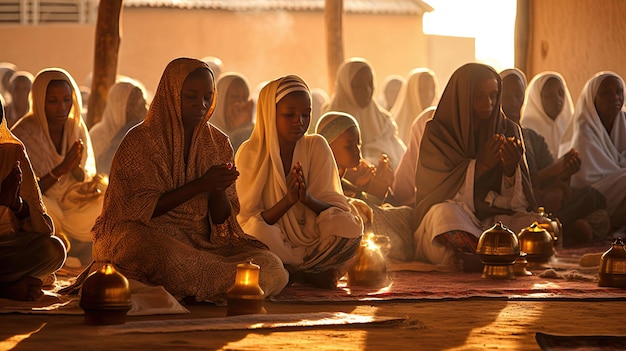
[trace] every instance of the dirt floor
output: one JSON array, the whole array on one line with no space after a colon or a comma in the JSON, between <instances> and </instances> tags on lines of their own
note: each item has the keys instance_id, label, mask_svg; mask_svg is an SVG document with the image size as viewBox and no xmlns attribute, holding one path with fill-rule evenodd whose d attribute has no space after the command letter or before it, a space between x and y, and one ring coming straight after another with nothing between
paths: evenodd
<instances>
[{"instance_id":1,"label":"dirt floor","mask_svg":"<svg viewBox=\"0 0 626 351\"><path fill-rule=\"evenodd\" d=\"M340 312L406 318L401 322L384 325L367 325L314 328L290 328L255 330L209 331L102 336L96 332L96 327L83 325L83 316L6 314L0 315L0 350L251 350L498 350L541 350L535 340L535 332L569 335L626 335L626 299L619 301L511 301L494 299L434 301L398 301L362 304L315 304L301 305L266 302L267 313ZM190 305L191 314L166 316L128 317L127 321L224 317L227 308L210 305Z\"/></svg>"}]
</instances>

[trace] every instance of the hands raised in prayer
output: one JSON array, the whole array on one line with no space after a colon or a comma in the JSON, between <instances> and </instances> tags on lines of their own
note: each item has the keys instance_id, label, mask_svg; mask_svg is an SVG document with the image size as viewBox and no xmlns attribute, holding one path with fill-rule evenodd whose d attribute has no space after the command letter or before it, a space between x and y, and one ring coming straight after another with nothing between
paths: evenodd
<instances>
[{"instance_id":1,"label":"hands raised in prayer","mask_svg":"<svg viewBox=\"0 0 626 351\"><path fill-rule=\"evenodd\" d=\"M74 172L75 169L80 168L80 164L84 150L84 145L83 141L79 139L80 140L76 140L67 152L63 161L53 170L51 175L56 178L57 178L71 171L74 174L79 172ZM83 174L84 179L84 174L81 170L81 174ZM76 180L82 180L81 178Z\"/></svg>"},{"instance_id":2,"label":"hands raised in prayer","mask_svg":"<svg viewBox=\"0 0 626 351\"><path fill-rule=\"evenodd\" d=\"M581 160L579 154L575 149L571 149L557 161L561 170L560 175L560 179L564 181L569 181L570 177L579 171L581 166Z\"/></svg>"},{"instance_id":3,"label":"hands raised in prayer","mask_svg":"<svg viewBox=\"0 0 626 351\"><path fill-rule=\"evenodd\" d=\"M500 149L501 161L503 165L504 170L504 174L509 177L514 175L520 160L523 154L523 150L521 141L515 137L507 137L509 138L500 137L504 139Z\"/></svg>"},{"instance_id":4,"label":"hands raised in prayer","mask_svg":"<svg viewBox=\"0 0 626 351\"><path fill-rule=\"evenodd\" d=\"M293 205L299 201L306 203L308 195L302 169L301 163L297 162L294 166L291 171L287 176L287 184L288 190L287 197L289 204Z\"/></svg>"},{"instance_id":5,"label":"hands raised in prayer","mask_svg":"<svg viewBox=\"0 0 626 351\"><path fill-rule=\"evenodd\" d=\"M482 167L482 174L487 170L491 169L501 163L503 167L505 175L510 177L514 175L518 164L523 154L523 149L521 141L514 137L506 137L500 134L496 134L489 140L488 140L485 146L480 152L477 157L477 166Z\"/></svg>"},{"instance_id":6,"label":"hands raised in prayer","mask_svg":"<svg viewBox=\"0 0 626 351\"><path fill-rule=\"evenodd\" d=\"M232 163L225 163L227 164L213 165L200 179L200 185L203 191L207 192L224 191L235 182L239 175L239 173L236 168Z\"/></svg>"}]
</instances>

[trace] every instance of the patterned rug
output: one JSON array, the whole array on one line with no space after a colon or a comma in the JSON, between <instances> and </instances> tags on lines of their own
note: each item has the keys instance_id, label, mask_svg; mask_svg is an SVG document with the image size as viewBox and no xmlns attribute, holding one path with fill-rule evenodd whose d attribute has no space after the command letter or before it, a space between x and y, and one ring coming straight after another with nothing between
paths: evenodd
<instances>
[{"instance_id":1,"label":"patterned rug","mask_svg":"<svg viewBox=\"0 0 626 351\"><path fill-rule=\"evenodd\" d=\"M389 284L381 288L362 286L349 286L345 277L340 281L339 288L334 290L317 289L307 285L293 285L286 288L277 296L270 299L275 302L288 303L310 303L363 301L406 300L429 300L483 298L490 298L516 300L548 299L563 300L615 300L626 299L626 290L616 288L598 287L598 265L601 254L611 245L602 243L594 247L575 249L560 249L552 262L531 268L533 276L517 276L516 279L509 280L482 278L482 273L465 273L451 272L431 265L407 263L388 265ZM592 257L591 264L579 265L582 257Z\"/></svg>"}]
</instances>

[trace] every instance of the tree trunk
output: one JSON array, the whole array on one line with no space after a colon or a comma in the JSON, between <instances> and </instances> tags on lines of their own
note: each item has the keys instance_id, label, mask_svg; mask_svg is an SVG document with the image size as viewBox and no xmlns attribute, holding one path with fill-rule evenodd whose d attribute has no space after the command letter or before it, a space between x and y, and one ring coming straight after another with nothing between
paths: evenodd
<instances>
[{"instance_id":1,"label":"tree trunk","mask_svg":"<svg viewBox=\"0 0 626 351\"><path fill-rule=\"evenodd\" d=\"M517 12L515 24L514 47L515 56L514 60L515 67L523 71L529 80L533 73L528 70L531 68L529 64L530 60L529 42L531 34L530 29L530 0L517 0Z\"/></svg>"},{"instance_id":2,"label":"tree trunk","mask_svg":"<svg viewBox=\"0 0 626 351\"><path fill-rule=\"evenodd\" d=\"M89 128L101 120L106 103L109 88L115 83L117 73L118 53L121 39L120 30L120 18L123 0L101 0L99 3L95 37L95 42L94 63L92 75L92 84L88 104L87 119L86 123Z\"/></svg>"},{"instance_id":3,"label":"tree trunk","mask_svg":"<svg viewBox=\"0 0 626 351\"><path fill-rule=\"evenodd\" d=\"M330 96L334 92L337 70L344 60L343 29L342 31L343 13L343 0L325 0L325 22L326 30L327 52L328 86L328 92Z\"/></svg>"}]
</instances>

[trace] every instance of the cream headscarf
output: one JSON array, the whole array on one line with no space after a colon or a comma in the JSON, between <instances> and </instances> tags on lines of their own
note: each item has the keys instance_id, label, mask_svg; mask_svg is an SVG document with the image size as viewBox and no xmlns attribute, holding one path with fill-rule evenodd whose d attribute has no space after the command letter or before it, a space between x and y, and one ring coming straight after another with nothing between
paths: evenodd
<instances>
[{"instance_id":1,"label":"cream headscarf","mask_svg":"<svg viewBox=\"0 0 626 351\"><path fill-rule=\"evenodd\" d=\"M235 72L224 72L219 78L217 82L217 90L222 98L217 104L215 111L210 120L211 124L212 124L227 134L234 132L228 126L226 119L226 110L229 106L225 106L227 94L228 96L228 91L233 82L238 81L243 82L248 90L248 99L250 95L250 86L246 77L242 74Z\"/></svg>"},{"instance_id":2,"label":"cream headscarf","mask_svg":"<svg viewBox=\"0 0 626 351\"><path fill-rule=\"evenodd\" d=\"M103 113L102 120L93 126L89 131L96 159L103 153L108 150L111 141L117 134L127 123L127 111L128 99L133 89L138 88L146 98L144 90L140 85L130 80L125 80L114 84L109 90L106 107Z\"/></svg>"},{"instance_id":3,"label":"cream headscarf","mask_svg":"<svg viewBox=\"0 0 626 351\"><path fill-rule=\"evenodd\" d=\"M292 75L279 78L268 83L260 92L257 109L257 121L250 139L242 144L235 157L235 163L241 174L236 183L241 205L241 211L238 217L244 231L256 237L268 245L272 251L280 257L284 263L302 265L307 249L314 247L327 234L352 238L361 235L362 231L361 223L350 213L350 208L342 190L338 173L332 152L325 139L317 134L306 134L297 141L291 162L292 167L297 162L301 163L308 192L321 201L332 206L318 215L300 203L296 204L273 225L267 224L260 213L272 207L284 197L287 192L287 185L280 153L276 123L276 105L278 101L292 91L301 91L306 85L301 78ZM286 84L287 80L294 84Z\"/></svg>"},{"instance_id":4,"label":"cream headscarf","mask_svg":"<svg viewBox=\"0 0 626 351\"><path fill-rule=\"evenodd\" d=\"M363 109L358 105L352 92L351 83L356 74L363 68L370 70L375 83L376 78L371 66L367 61L361 58L352 58L341 65L338 70L336 86L334 95L326 106L322 108L323 112L332 111L338 111L347 113L355 117L359 123L361 129L363 157L373 164L377 164L383 152L388 155L393 169L398 166L400 159L406 148L403 142L399 139L397 127L390 114L373 99Z\"/></svg>"},{"instance_id":5,"label":"cream headscarf","mask_svg":"<svg viewBox=\"0 0 626 351\"><path fill-rule=\"evenodd\" d=\"M585 85L576 106L573 123L573 147L580 152L581 164L581 170L572 176L572 186L590 185L616 174L626 172L626 114L623 107L616 118L610 135L601 121L595 106L595 97L602 81L608 77L615 77L619 79L624 87L624 80L615 72L603 71L593 76ZM617 186L623 187L624 183Z\"/></svg>"},{"instance_id":6,"label":"cream headscarf","mask_svg":"<svg viewBox=\"0 0 626 351\"><path fill-rule=\"evenodd\" d=\"M525 128L531 129L543 136L548 146L550 151L555 159L568 151L572 136L571 130L567 131L574 110L571 96L566 83L562 75L556 72L549 71L538 74L532 79L527 88L525 100L520 117L520 124ZM550 78L555 78L559 80L563 86L564 92L564 101L562 110L557 117L553 120L548 116L544 109L541 97L541 92L545 84ZM565 150L560 152L562 144Z\"/></svg>"},{"instance_id":7,"label":"cream headscarf","mask_svg":"<svg viewBox=\"0 0 626 351\"><path fill-rule=\"evenodd\" d=\"M437 81L435 73L431 69L425 68L416 68L410 72L406 83L402 87L394 105L390 112L397 125L399 136L404 143L408 144L411 138L411 126L413 122L428 106L422 106L420 94L420 78L425 75L431 76L435 83L433 96L437 96Z\"/></svg>"},{"instance_id":8,"label":"cream headscarf","mask_svg":"<svg viewBox=\"0 0 626 351\"><path fill-rule=\"evenodd\" d=\"M67 152L76 140L82 140L84 144L84 149L80 165L85 173L85 180L90 180L96 173L95 159L90 137L85 124L81 116L81 97L77 85L69 73L60 68L51 68L40 71L35 77L30 95L31 109L26 115L19 119L13 127L12 132L25 144L27 152L31 160L36 176L44 176L63 161ZM70 85L72 92L72 106L65 123L61 154L57 153L56 148L49 135L48 124L45 111L45 103L47 87L52 80L60 80L65 81ZM75 183L71 176L65 176L49 190L53 192L60 191L62 195L67 187ZM48 195L56 197L52 194Z\"/></svg>"}]
</instances>

